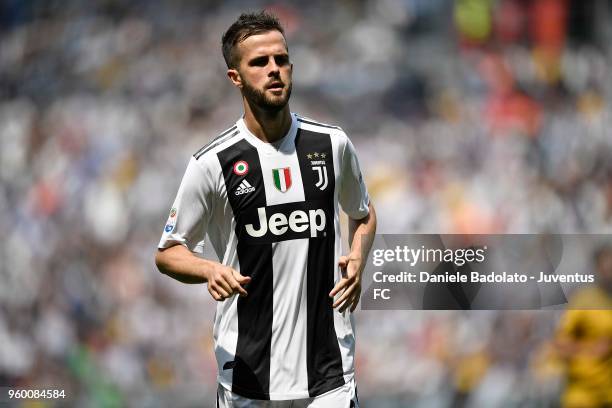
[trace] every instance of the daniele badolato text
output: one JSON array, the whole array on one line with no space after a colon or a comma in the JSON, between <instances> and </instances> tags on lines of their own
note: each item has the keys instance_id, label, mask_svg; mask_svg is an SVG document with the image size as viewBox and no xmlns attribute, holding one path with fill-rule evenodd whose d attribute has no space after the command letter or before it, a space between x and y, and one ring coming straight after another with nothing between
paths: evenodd
<instances>
[{"instance_id":1,"label":"daniele badolato text","mask_svg":"<svg viewBox=\"0 0 612 408\"><path fill-rule=\"evenodd\" d=\"M373 275L374 282L379 283L524 283L528 282L547 283L594 283L594 274L558 274L539 271L529 274L517 272L498 271L478 271L472 270L468 272L458 271L453 269L438 273L423 271L407 271L388 273L381 271L375 271ZM372 251L372 262L375 267L379 268L386 264L392 263L406 265L417 269L417 264L437 265L441 263L451 263L458 267L468 264L472 267L485 261L487 247L464 249L435 249L422 247L417 249L398 246L394 249L376 249Z\"/></svg>"}]
</instances>

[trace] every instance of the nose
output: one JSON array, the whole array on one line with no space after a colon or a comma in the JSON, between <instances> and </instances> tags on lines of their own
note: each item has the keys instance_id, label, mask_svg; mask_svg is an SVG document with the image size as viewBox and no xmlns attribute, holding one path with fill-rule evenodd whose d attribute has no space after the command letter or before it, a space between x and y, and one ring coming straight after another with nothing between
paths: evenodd
<instances>
[{"instance_id":1,"label":"nose","mask_svg":"<svg viewBox=\"0 0 612 408\"><path fill-rule=\"evenodd\" d=\"M271 56L269 65L270 69L268 76L278 76L280 73L280 66L278 65L273 57L272 58Z\"/></svg>"}]
</instances>

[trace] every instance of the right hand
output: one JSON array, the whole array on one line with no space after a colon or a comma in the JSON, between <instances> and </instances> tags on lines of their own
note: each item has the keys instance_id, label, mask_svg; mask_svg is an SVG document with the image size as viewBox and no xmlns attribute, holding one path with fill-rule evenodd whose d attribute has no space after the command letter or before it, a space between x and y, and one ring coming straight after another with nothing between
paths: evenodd
<instances>
[{"instance_id":1,"label":"right hand","mask_svg":"<svg viewBox=\"0 0 612 408\"><path fill-rule=\"evenodd\" d=\"M222 301L232 296L237 293L243 297L247 296L247 291L241 286L250 283L251 279L252 278L243 276L238 272L232 268L224 265L218 265L211 270L207 276L208 286L208 290L212 297L217 301Z\"/></svg>"}]
</instances>

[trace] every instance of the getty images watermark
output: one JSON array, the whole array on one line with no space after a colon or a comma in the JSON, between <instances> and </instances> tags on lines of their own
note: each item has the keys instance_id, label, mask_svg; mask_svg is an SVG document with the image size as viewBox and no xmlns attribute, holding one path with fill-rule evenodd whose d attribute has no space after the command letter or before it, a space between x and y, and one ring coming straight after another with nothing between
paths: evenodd
<instances>
[{"instance_id":1,"label":"getty images watermark","mask_svg":"<svg viewBox=\"0 0 612 408\"><path fill-rule=\"evenodd\" d=\"M362 296L362 310L414 309L535 309L568 307L569 296L578 289L588 286L600 286L608 289L608 282L598 274L593 255L597 248L612 243L612 237L604 235L439 235L414 234L410 235L377 235L364 272L364 292Z\"/></svg>"}]
</instances>

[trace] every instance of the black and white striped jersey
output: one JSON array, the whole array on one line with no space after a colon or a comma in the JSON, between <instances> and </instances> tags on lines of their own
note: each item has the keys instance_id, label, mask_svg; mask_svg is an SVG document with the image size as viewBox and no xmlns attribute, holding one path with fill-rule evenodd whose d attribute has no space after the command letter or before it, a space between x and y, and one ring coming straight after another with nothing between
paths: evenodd
<instances>
[{"instance_id":1,"label":"black and white striped jersey","mask_svg":"<svg viewBox=\"0 0 612 408\"><path fill-rule=\"evenodd\" d=\"M279 400L314 397L341 386L354 376L354 334L351 314L335 312L328 294L342 275L337 263L341 254L339 206L353 219L361 219L368 214L369 199L353 146L340 127L326 125L292 114L292 125L287 135L279 143L267 144L251 134L242 119L197 152L189 161L158 248L181 244L200 254L207 234L222 263L252 278L246 288L248 297L234 296L217 304L214 326L215 352L218 365L218 382L226 388L247 398Z\"/></svg>"}]
</instances>

